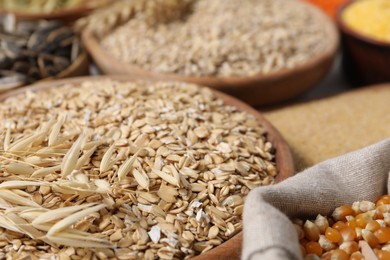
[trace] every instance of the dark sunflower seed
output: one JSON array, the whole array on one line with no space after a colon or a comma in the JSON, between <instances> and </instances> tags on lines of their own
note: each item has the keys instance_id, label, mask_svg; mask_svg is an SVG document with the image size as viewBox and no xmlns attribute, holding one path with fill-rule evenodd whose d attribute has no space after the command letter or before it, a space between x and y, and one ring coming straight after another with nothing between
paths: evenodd
<instances>
[{"instance_id":1,"label":"dark sunflower seed","mask_svg":"<svg viewBox=\"0 0 390 260\"><path fill-rule=\"evenodd\" d=\"M0 92L1 92L14 88L21 86L27 83L27 79L25 75L11 71L0 70Z\"/></svg>"},{"instance_id":2,"label":"dark sunflower seed","mask_svg":"<svg viewBox=\"0 0 390 260\"><path fill-rule=\"evenodd\" d=\"M55 76L66 69L80 55L81 51L80 41L70 28L65 26L59 21L44 21L46 20L23 22L18 22L7 14L4 18L0 16L0 70L11 71L15 73L25 75L23 80L13 75L1 76L0 89L6 85L6 88L13 84L17 85L21 83L30 83L47 77L51 77Z\"/></svg>"},{"instance_id":3,"label":"dark sunflower seed","mask_svg":"<svg viewBox=\"0 0 390 260\"><path fill-rule=\"evenodd\" d=\"M22 49L16 45L10 42L4 41L0 43L0 45L6 56L12 59L16 59L20 57L22 54Z\"/></svg>"},{"instance_id":4,"label":"dark sunflower seed","mask_svg":"<svg viewBox=\"0 0 390 260\"><path fill-rule=\"evenodd\" d=\"M16 61L13 65L12 70L20 73L26 74L28 71L31 65L27 62L23 61Z\"/></svg>"},{"instance_id":5,"label":"dark sunflower seed","mask_svg":"<svg viewBox=\"0 0 390 260\"><path fill-rule=\"evenodd\" d=\"M32 82L33 82L42 78L43 78L41 74L40 73L39 69L37 67L33 66L32 68L31 66L27 74L27 78L29 83Z\"/></svg>"}]
</instances>

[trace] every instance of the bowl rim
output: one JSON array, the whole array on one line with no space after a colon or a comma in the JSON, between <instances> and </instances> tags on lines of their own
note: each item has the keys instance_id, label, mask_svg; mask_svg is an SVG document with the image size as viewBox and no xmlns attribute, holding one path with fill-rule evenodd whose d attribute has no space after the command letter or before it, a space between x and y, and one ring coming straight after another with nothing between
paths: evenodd
<instances>
[{"instance_id":1,"label":"bowl rim","mask_svg":"<svg viewBox=\"0 0 390 260\"><path fill-rule=\"evenodd\" d=\"M366 35L350 27L345 21L342 16L343 12L351 5L359 1L355 0L348 0L348 1L342 4L338 9L336 13L336 21L338 26L342 32L355 38L365 43L378 46L379 47L386 48L390 48L390 41L388 42L376 39Z\"/></svg>"},{"instance_id":2,"label":"bowl rim","mask_svg":"<svg viewBox=\"0 0 390 260\"><path fill-rule=\"evenodd\" d=\"M100 57L99 60L105 60L105 62L118 65L125 71L137 73L150 77L159 77L171 80L176 80L189 82L193 82L206 85L215 89L222 89L224 88L221 83L228 82L232 85L242 85L240 88L245 87L247 82L274 81L296 73L303 72L325 61L330 57L335 56L339 46L340 39L337 27L331 18L329 17L315 5L299 0L295 0L297 3L307 7L310 11L314 13L315 18L320 20L325 32L327 40L329 38L329 43L318 53L311 58L292 68L286 68L268 73L259 73L249 76L229 76L225 77L211 76L188 76L172 73L163 73L145 69L140 66L124 62L116 58L104 49L97 37L96 33L90 30L84 30L82 33L82 40L86 49L94 59L96 59L95 55Z\"/></svg>"},{"instance_id":3,"label":"bowl rim","mask_svg":"<svg viewBox=\"0 0 390 260\"><path fill-rule=\"evenodd\" d=\"M197 84L195 84L201 87L210 89L217 97L223 100L224 104L230 105L235 107L240 111L244 111L254 116L259 123L264 127L267 132L267 138L273 145L276 148L275 159L276 166L278 173L275 178L275 183L278 183L294 175L295 173L294 163L291 150L287 142L277 128L269 121L264 117L262 113L240 100L234 97L211 88ZM31 91L37 91L65 85L71 83L77 83L94 80L94 81L110 79L125 82L130 82L145 81L154 82L159 81L153 79L145 80L139 79L135 79L129 76L123 75L107 75L91 76L87 76L68 78L36 83L22 88L16 89L0 94L0 102L4 102L8 98L24 93L28 90ZM215 256L219 253L224 252L226 256L235 257L241 255L241 248L243 237L243 231L240 231L230 238L209 251L199 255L194 256L192 259L197 260L207 260Z\"/></svg>"}]
</instances>

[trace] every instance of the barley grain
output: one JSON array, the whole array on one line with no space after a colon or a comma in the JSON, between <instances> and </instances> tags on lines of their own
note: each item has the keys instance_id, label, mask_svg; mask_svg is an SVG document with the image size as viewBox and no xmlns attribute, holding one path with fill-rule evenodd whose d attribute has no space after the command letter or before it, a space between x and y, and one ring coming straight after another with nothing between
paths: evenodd
<instances>
[{"instance_id":1,"label":"barley grain","mask_svg":"<svg viewBox=\"0 0 390 260\"><path fill-rule=\"evenodd\" d=\"M298 66L321 52L327 44L326 33L316 11L299 2L288 2L281 0L244 0L240 1L232 0L226 0L222 2L218 0L193 0L187 1L179 0L166 2L142 0L135 3L131 1L119 3L106 11L108 16L118 20L120 26L115 28L116 23L108 23L102 26L102 20L97 14L95 25L91 28L101 34L101 43L105 50L119 60L138 66L149 71L190 76L215 76L219 77L238 76L252 76L260 73L265 74ZM132 16L121 16L126 9L132 9ZM202 131L200 139L209 133Z\"/></svg>"},{"instance_id":2,"label":"barley grain","mask_svg":"<svg viewBox=\"0 0 390 260\"><path fill-rule=\"evenodd\" d=\"M0 150L9 149L0 156L0 205L0 224L9 240L4 241L6 248L13 248L12 240L18 239L22 241L20 248L28 249L31 257L40 258L53 255L65 257L73 247L76 253L70 259L92 259L108 257L115 253L118 259L150 257L169 257L182 258L194 256L211 249L240 231L244 197L255 186L272 183L274 179L273 148L267 145L266 133L253 117L234 108L226 106L209 91L189 84L173 83L120 82L105 80L97 82L85 82L75 86L70 85L36 93L26 93L20 98L10 98L0 104L0 131L9 133L8 141L0 142ZM5 256L12 258L19 257L19 252L8 249ZM85 120L86 109L89 116L88 125ZM29 115L29 120L37 123L26 122L25 115Z\"/></svg>"}]
</instances>

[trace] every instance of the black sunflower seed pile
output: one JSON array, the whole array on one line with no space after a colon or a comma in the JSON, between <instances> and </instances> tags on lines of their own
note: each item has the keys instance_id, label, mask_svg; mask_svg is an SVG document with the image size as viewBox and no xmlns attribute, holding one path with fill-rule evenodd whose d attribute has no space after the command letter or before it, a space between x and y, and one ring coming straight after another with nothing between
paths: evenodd
<instances>
[{"instance_id":1,"label":"black sunflower seed pile","mask_svg":"<svg viewBox=\"0 0 390 260\"><path fill-rule=\"evenodd\" d=\"M70 27L65 26L61 21L50 21L40 20L35 22L29 21L16 22L13 16L7 14L0 22L0 90L18 86L34 82L41 79L55 76L68 67L79 55L81 50L79 39Z\"/></svg>"}]
</instances>

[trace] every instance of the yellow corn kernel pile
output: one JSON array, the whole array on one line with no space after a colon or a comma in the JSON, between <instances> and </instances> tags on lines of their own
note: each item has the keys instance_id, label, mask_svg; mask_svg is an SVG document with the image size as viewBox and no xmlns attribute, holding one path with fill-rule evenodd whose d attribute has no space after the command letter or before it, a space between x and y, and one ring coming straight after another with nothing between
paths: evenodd
<instances>
[{"instance_id":1,"label":"yellow corn kernel pile","mask_svg":"<svg viewBox=\"0 0 390 260\"><path fill-rule=\"evenodd\" d=\"M361 34L374 39L381 41L390 42L390 0L361 0L354 3L348 6L344 11L342 15L342 18L345 22L347 26Z\"/></svg>"},{"instance_id":2,"label":"yellow corn kernel pile","mask_svg":"<svg viewBox=\"0 0 390 260\"><path fill-rule=\"evenodd\" d=\"M384 195L375 203L367 201L354 202L352 206L348 205L343 205L335 209L331 217L326 217L319 215L312 221L309 220L303 221L299 219L293 220L294 224L297 229L301 247L302 253L306 260L319 259L357 260L364 259L360 248L359 241L365 241L372 249L379 260L386 260L390 259L390 195Z\"/></svg>"}]
</instances>

